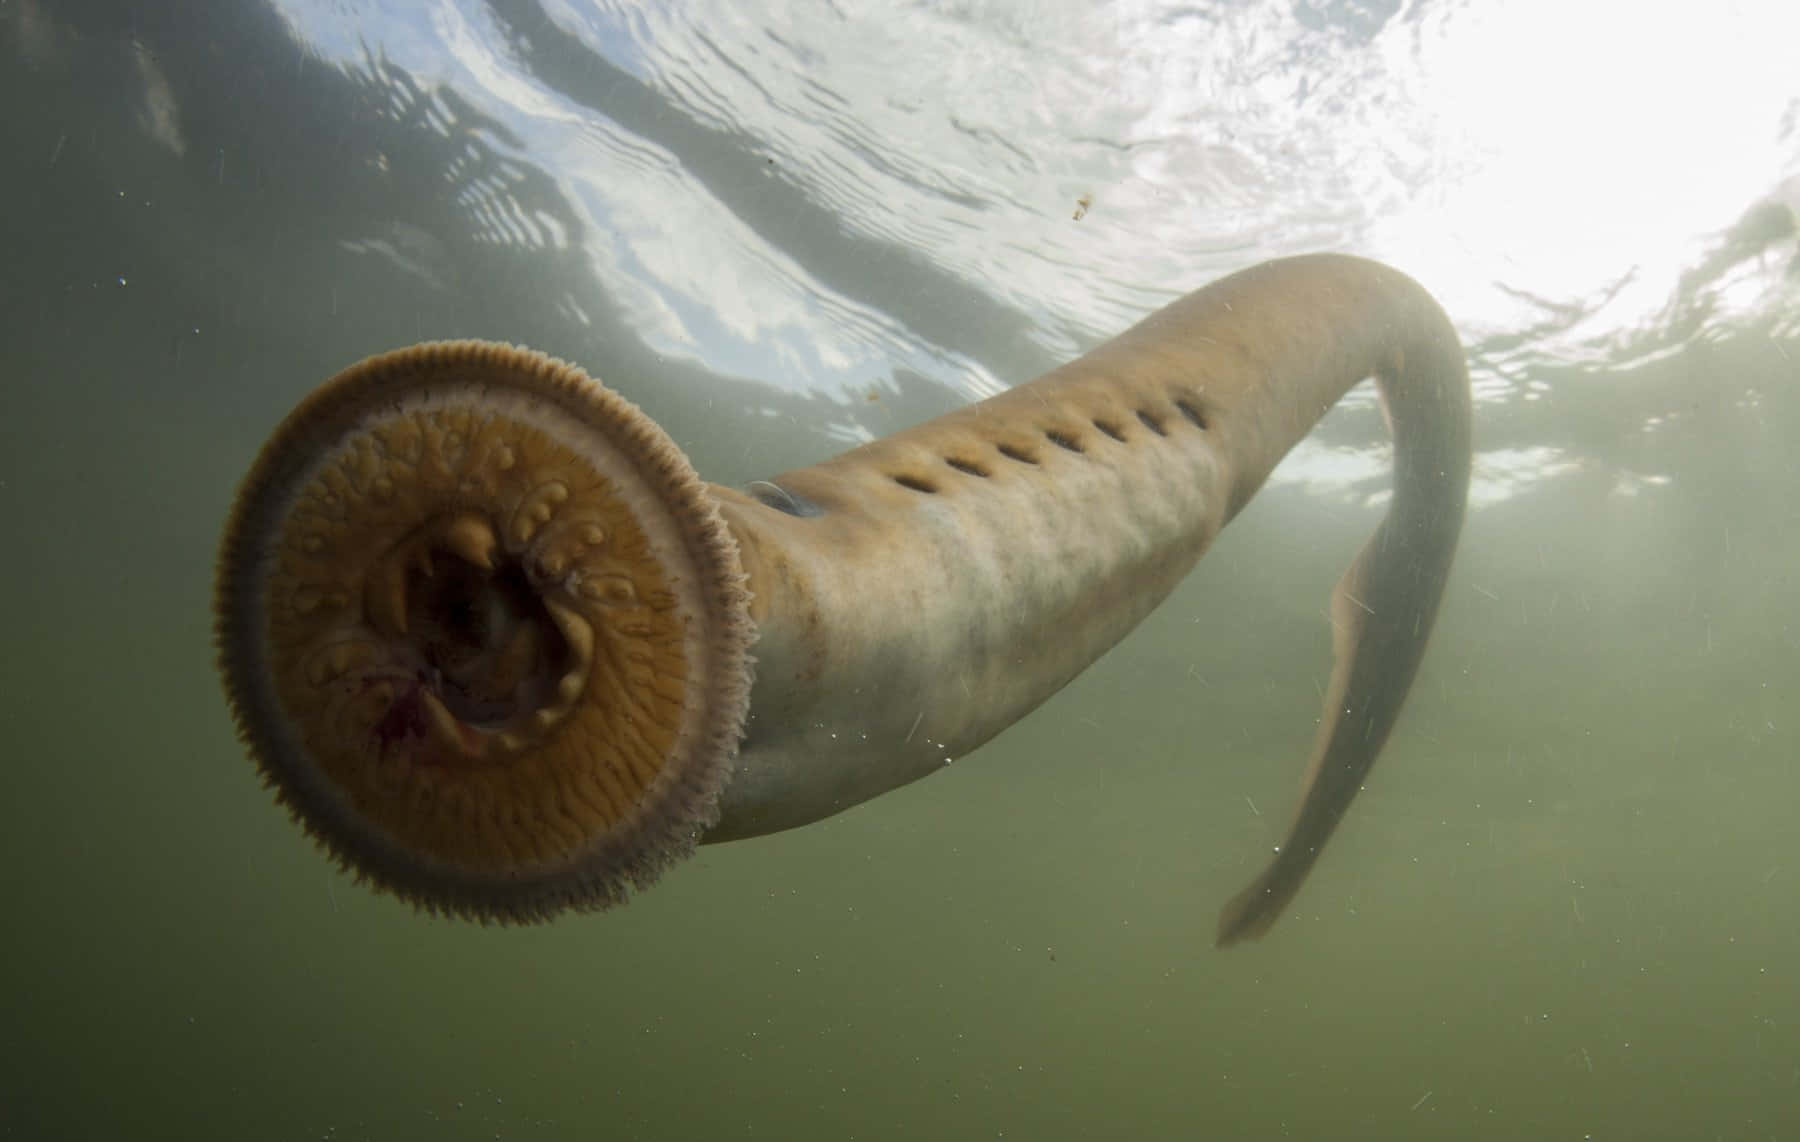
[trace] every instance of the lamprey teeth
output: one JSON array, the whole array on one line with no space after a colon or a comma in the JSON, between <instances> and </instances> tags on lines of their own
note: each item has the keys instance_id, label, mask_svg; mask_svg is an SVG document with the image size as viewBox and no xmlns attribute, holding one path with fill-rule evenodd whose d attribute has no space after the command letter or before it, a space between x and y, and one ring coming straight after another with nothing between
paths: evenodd
<instances>
[{"instance_id":1,"label":"lamprey teeth","mask_svg":"<svg viewBox=\"0 0 1800 1142\"><path fill-rule=\"evenodd\" d=\"M527 495L516 511L511 524L511 536L514 543L521 545L528 543L569 497L569 489L561 483L553 481L540 486Z\"/></svg>"},{"instance_id":2,"label":"lamprey teeth","mask_svg":"<svg viewBox=\"0 0 1800 1142\"><path fill-rule=\"evenodd\" d=\"M589 600L609 606L629 606L636 602L636 588L627 577L614 574L602 574L583 578L576 586L577 593Z\"/></svg>"},{"instance_id":3,"label":"lamprey teeth","mask_svg":"<svg viewBox=\"0 0 1800 1142\"><path fill-rule=\"evenodd\" d=\"M565 674L560 680L557 686L556 692L559 702L565 706L571 705L580 694L585 684L585 671Z\"/></svg>"},{"instance_id":4,"label":"lamprey teeth","mask_svg":"<svg viewBox=\"0 0 1800 1142\"><path fill-rule=\"evenodd\" d=\"M432 739L439 745L463 757L472 759L479 758L483 752L483 735L460 722L433 692L424 689L419 697L426 715L426 726Z\"/></svg>"},{"instance_id":5,"label":"lamprey teeth","mask_svg":"<svg viewBox=\"0 0 1800 1142\"><path fill-rule=\"evenodd\" d=\"M587 618L566 604L552 598L546 598L543 604L567 643L570 652L580 664L583 674L592 660L594 649L594 630Z\"/></svg>"},{"instance_id":6,"label":"lamprey teeth","mask_svg":"<svg viewBox=\"0 0 1800 1142\"><path fill-rule=\"evenodd\" d=\"M442 538L445 545L450 551L471 564L491 572L495 569L494 553L498 541L493 529L487 521L477 516L465 514L457 517L446 526Z\"/></svg>"}]
</instances>

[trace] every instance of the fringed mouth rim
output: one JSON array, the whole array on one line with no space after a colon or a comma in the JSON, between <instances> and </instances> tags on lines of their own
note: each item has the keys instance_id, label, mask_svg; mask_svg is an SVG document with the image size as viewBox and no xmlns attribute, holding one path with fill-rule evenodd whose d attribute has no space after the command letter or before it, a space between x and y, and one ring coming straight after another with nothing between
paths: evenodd
<instances>
[{"instance_id":1,"label":"fringed mouth rim","mask_svg":"<svg viewBox=\"0 0 1800 1142\"><path fill-rule=\"evenodd\" d=\"M427 343L369 358L341 372L302 401L269 439L241 486L223 531L215 587L215 643L221 675L238 734L280 803L343 868L427 911L487 922L540 922L566 910L595 910L620 903L691 853L702 832L714 822L748 712L751 675L749 595L737 545L711 493L673 441L637 407L572 365L523 348L477 340ZM685 618L686 676L681 682L681 728L660 770L627 817L591 838L566 860L477 871L416 851L360 812L305 747L277 692L270 658L268 577L282 525L321 458L370 415L425 394L455 391L538 409L584 433L588 457L625 475L616 482L632 488L629 508L669 542L664 553L675 556L671 580Z\"/></svg>"}]
</instances>

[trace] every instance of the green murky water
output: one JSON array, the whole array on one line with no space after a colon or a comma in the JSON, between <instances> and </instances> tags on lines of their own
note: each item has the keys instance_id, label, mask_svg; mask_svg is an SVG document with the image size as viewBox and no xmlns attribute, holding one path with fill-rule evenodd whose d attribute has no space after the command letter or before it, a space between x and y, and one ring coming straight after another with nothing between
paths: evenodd
<instances>
[{"instance_id":1,"label":"green murky water","mask_svg":"<svg viewBox=\"0 0 1800 1142\"><path fill-rule=\"evenodd\" d=\"M0 183L0 354L7 405L0 415L0 720L6 744L0 855L9 871L0 1044L0 1137L185 1139L1220 1138L1764 1139L1800 1132L1800 853L1791 812L1800 797L1800 344L1791 235L1775 234L1707 278L1706 243L1661 319L1577 361L1531 322L1474 328L1478 497L1434 646L1398 734L1294 912L1259 946L1212 951L1214 911L1260 862L1286 820L1329 662L1326 592L1375 519L1367 487L1277 481L1152 620L1045 708L948 772L807 830L708 849L622 911L520 931L428 920L343 878L275 810L233 739L212 671L208 611L212 550L228 498L265 432L308 386L362 354L434 335L502 336L580 360L660 418L710 479L741 482L967 400L986 376L1013 383L1094 336L1086 321L960 277L866 229L781 231L781 217L828 218L816 199L737 184L746 139L686 110L624 47L590 61L614 86L590 88L531 31L557 12L493 5L519 69L671 151L716 200L721 249L742 225L795 259L793 305L832 323L834 296L893 317L899 363L883 370L887 332L811 364L781 347L806 321L739 337L729 299L677 311L701 338L684 347L660 333L623 252L597 279L589 261L624 222L555 180L595 160L568 138L517 137L456 77L332 64L291 36L354 25L402 41L375 15L221 6L207 16L0 5L0 113L9 173ZM1366 402L1333 413L1322 438L1352 457L1383 439ZM507 239L500 198L575 235L562 245ZM1748 289L1767 298L1726 321L1705 308Z\"/></svg>"}]
</instances>

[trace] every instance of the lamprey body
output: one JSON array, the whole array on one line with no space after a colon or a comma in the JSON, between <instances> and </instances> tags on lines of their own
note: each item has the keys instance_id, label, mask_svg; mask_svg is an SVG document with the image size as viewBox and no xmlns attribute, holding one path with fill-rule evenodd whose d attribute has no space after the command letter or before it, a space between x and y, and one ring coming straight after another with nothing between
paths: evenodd
<instances>
[{"instance_id":1,"label":"lamprey body","mask_svg":"<svg viewBox=\"0 0 1800 1142\"><path fill-rule=\"evenodd\" d=\"M1275 858L1221 915L1221 944L1264 934L1291 900L1385 744L1423 655L1460 532L1470 471L1469 387L1458 337L1437 305L1410 279L1375 262L1315 254L1257 265L1190 294L1077 360L998 396L742 491L704 483L668 437L632 405L574 367L522 349L482 342L436 342L368 359L328 382L287 417L248 475L225 531L217 589L217 639L228 694L243 737L280 799L342 863L424 908L485 919L526 920L617 903L702 842L756 836L812 822L943 768L1022 718L1117 642L1164 599L1289 450L1354 383L1374 376L1394 433L1395 485L1386 516L1333 593L1335 664L1296 816Z\"/></svg>"}]
</instances>

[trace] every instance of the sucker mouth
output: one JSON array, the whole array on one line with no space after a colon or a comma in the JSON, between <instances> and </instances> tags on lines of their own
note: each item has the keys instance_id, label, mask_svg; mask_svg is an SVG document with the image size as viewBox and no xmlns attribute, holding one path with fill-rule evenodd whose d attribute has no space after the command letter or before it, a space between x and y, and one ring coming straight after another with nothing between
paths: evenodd
<instances>
[{"instance_id":1,"label":"sucker mouth","mask_svg":"<svg viewBox=\"0 0 1800 1142\"><path fill-rule=\"evenodd\" d=\"M428 909L510 922L615 903L687 853L713 818L747 714L751 625L739 551L709 492L668 437L633 406L572 367L525 350L482 342L444 342L373 357L335 377L289 415L247 477L226 528L217 583L220 667L240 732L277 796L324 846L364 876Z\"/></svg>"},{"instance_id":2,"label":"sucker mouth","mask_svg":"<svg viewBox=\"0 0 1800 1142\"><path fill-rule=\"evenodd\" d=\"M437 748L428 752L440 763L459 758L470 761L510 756L538 742L564 722L584 690L592 667L593 631L586 618L554 597L564 585L549 579L542 562L523 559L504 549L489 519L467 512L425 524L387 550L371 569L364 588L364 620L382 638L394 660L393 680L411 682L396 693L395 708L374 727L377 749L384 754L420 734Z\"/></svg>"}]
</instances>

